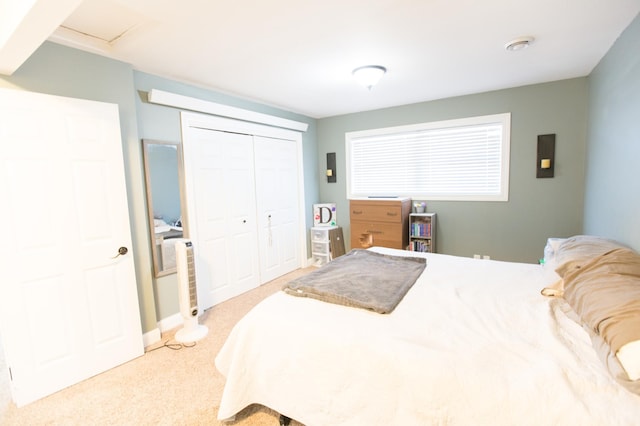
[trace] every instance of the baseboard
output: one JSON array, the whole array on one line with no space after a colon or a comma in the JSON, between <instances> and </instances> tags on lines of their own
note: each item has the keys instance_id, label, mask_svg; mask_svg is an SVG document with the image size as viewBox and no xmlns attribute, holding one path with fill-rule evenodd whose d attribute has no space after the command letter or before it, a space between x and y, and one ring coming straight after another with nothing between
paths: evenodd
<instances>
[{"instance_id":1,"label":"baseboard","mask_svg":"<svg viewBox=\"0 0 640 426\"><path fill-rule=\"evenodd\" d=\"M180 326L184 323L184 319L180 313L175 314L170 316L162 319L157 323L161 333L168 331Z\"/></svg>"},{"instance_id":2,"label":"baseboard","mask_svg":"<svg viewBox=\"0 0 640 426\"><path fill-rule=\"evenodd\" d=\"M182 316L179 312L175 314L170 316L159 321L156 328L148 332L143 334L143 342L145 348L156 343L161 340L161 334L165 332L173 329L183 324L184 321Z\"/></svg>"},{"instance_id":3,"label":"baseboard","mask_svg":"<svg viewBox=\"0 0 640 426\"><path fill-rule=\"evenodd\" d=\"M143 344L145 348L154 344L160 341L161 339L161 333L159 329L160 328L156 328L144 334L143 335Z\"/></svg>"}]
</instances>

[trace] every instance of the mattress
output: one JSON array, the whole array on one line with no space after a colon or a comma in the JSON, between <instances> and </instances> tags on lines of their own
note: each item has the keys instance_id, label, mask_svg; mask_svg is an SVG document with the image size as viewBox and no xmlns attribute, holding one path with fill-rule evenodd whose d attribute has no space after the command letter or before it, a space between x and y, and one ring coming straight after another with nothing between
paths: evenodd
<instances>
[{"instance_id":1,"label":"mattress","mask_svg":"<svg viewBox=\"0 0 640 426\"><path fill-rule=\"evenodd\" d=\"M235 326L215 360L216 367L227 378L218 415L221 420L230 418L250 404L261 404L308 425L569 425L636 424L640 418L640 397L624 388L611 377L594 351L588 334L571 316L571 309L563 299L542 297L539 291L555 279L541 265L483 260L428 253L418 253L382 248L372 248L378 252L402 256L423 256L427 258L427 268L393 312L385 315L308 298L295 297L279 292L262 301Z\"/></svg>"}]
</instances>

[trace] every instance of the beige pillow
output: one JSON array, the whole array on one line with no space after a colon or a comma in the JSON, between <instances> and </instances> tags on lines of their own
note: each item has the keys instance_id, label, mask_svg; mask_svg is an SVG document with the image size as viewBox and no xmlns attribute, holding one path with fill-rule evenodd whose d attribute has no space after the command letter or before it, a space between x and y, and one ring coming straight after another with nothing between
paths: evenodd
<instances>
[{"instance_id":1,"label":"beige pillow","mask_svg":"<svg viewBox=\"0 0 640 426\"><path fill-rule=\"evenodd\" d=\"M577 269L594 258L612 250L620 248L627 248L626 246L613 240L601 237L588 235L579 235L564 239L559 239L553 251L553 260L551 263L560 279L554 282L553 284L542 289L541 294L545 296L558 297L562 297L564 293L564 276L569 273Z\"/></svg>"},{"instance_id":2,"label":"beige pillow","mask_svg":"<svg viewBox=\"0 0 640 426\"><path fill-rule=\"evenodd\" d=\"M579 267L568 269L564 275L564 297L588 328L601 337L609 347L612 354L616 355L621 348L633 342L640 341L640 254L628 249L615 249L590 260ZM638 361L634 359L619 359L623 367L629 364L629 372Z\"/></svg>"},{"instance_id":3,"label":"beige pillow","mask_svg":"<svg viewBox=\"0 0 640 426\"><path fill-rule=\"evenodd\" d=\"M572 270L580 267L594 258L612 250L620 248L628 248L628 247L616 241L602 237L587 235L578 235L567 239L561 242L556 251L555 261L557 266L556 271L564 279L564 275Z\"/></svg>"}]
</instances>

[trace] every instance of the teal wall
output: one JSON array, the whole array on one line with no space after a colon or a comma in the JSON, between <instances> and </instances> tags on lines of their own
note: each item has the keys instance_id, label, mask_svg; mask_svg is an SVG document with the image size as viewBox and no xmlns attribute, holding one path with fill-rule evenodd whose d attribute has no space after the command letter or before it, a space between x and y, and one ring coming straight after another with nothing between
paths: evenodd
<instances>
[{"instance_id":1,"label":"teal wall","mask_svg":"<svg viewBox=\"0 0 640 426\"><path fill-rule=\"evenodd\" d=\"M349 237L348 206L345 183L344 132L505 112L512 112L510 195L508 202L460 202L428 201L428 210L438 212L438 252L464 256L483 254L499 260L534 262L541 256L545 240L550 236L566 236L584 232L613 237L640 248L640 230L638 224L640 205L637 171L640 167L640 123L636 118L640 109L640 59L628 53L640 50L640 23L637 17L589 77L555 82L315 120L276 108L136 71L128 64L47 42L11 77L0 76L0 86L71 97L115 103L119 105L128 196L143 331L155 330L158 321L178 312L175 275L154 280L146 207L141 138L180 141L179 111L173 108L149 104L146 99L147 91L154 88L308 123L310 128L303 136L303 154L306 215L308 226L312 219L312 204L319 202L337 202L338 224L343 226L347 242ZM556 177L552 179L535 179L536 135L557 133ZM324 175L326 152L337 152L337 184L328 184Z\"/></svg>"},{"instance_id":2,"label":"teal wall","mask_svg":"<svg viewBox=\"0 0 640 426\"><path fill-rule=\"evenodd\" d=\"M312 226L312 213L313 205L318 199L318 177L316 172L317 162L316 123L315 119L274 108L253 102L240 99L227 95L202 89L142 72L134 71L134 82L136 93L136 104L138 132L141 139L152 139L166 141L181 141L180 118L180 110L175 108L152 104L147 101L147 94L152 89L157 89L244 109L302 122L309 123L308 131L302 134L304 179L304 184L307 227ZM177 278L175 274L155 279L155 293L158 319L164 319L180 311L177 296Z\"/></svg>"},{"instance_id":3,"label":"teal wall","mask_svg":"<svg viewBox=\"0 0 640 426\"><path fill-rule=\"evenodd\" d=\"M141 138L145 138L169 141L180 141L179 109L148 104L145 95L152 87L276 116L309 123L309 129L303 136L303 157L306 216L308 224L312 222L312 205L318 201L317 153L315 120L272 107L142 73L136 71L128 64L52 43L46 42L11 76L0 76L0 86L63 96L114 103L119 106L127 187L139 299L143 333L157 328L157 322L179 312L177 292L177 278L173 275L154 280L149 225L147 214Z\"/></svg>"},{"instance_id":4,"label":"teal wall","mask_svg":"<svg viewBox=\"0 0 640 426\"><path fill-rule=\"evenodd\" d=\"M508 202L427 201L427 211L437 212L437 250L441 253L463 256L488 255L493 259L535 263L541 256L547 237L572 235L582 232L583 187L587 120L587 77L421 103L322 119L318 121L319 169L323 169L327 152L337 152L337 183L327 183L326 179L320 180L320 201L337 203L338 224L342 226L348 243L350 234L345 175L345 132L507 112L511 112L510 189ZM556 133L556 155L555 178L536 179L536 159L537 135Z\"/></svg>"},{"instance_id":5,"label":"teal wall","mask_svg":"<svg viewBox=\"0 0 640 426\"><path fill-rule=\"evenodd\" d=\"M119 106L121 128L132 236L133 253L135 257L138 292L141 315L142 327L145 332L156 328L156 319L152 269L145 196L144 191L144 175L142 165L142 153L138 136L132 67L127 64L51 43L44 43L11 77L0 76L0 86L56 95L113 103Z\"/></svg>"},{"instance_id":6,"label":"teal wall","mask_svg":"<svg viewBox=\"0 0 640 426\"><path fill-rule=\"evenodd\" d=\"M589 80L590 103L585 187L584 228L586 233L601 235L616 239L640 251L640 54L640 14L622 34L591 74Z\"/></svg>"}]
</instances>

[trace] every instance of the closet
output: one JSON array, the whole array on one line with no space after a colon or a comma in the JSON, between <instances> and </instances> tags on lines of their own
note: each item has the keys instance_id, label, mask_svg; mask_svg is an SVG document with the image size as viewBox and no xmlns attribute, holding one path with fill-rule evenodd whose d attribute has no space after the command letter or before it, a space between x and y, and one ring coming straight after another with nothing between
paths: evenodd
<instances>
[{"instance_id":1,"label":"closet","mask_svg":"<svg viewBox=\"0 0 640 426\"><path fill-rule=\"evenodd\" d=\"M199 307L203 310L298 268L306 257L302 251L306 249L302 202L301 136L299 132L235 120L182 112L182 130L185 172L186 206L190 238L194 245Z\"/></svg>"}]
</instances>

